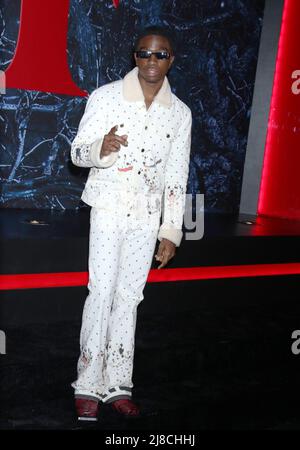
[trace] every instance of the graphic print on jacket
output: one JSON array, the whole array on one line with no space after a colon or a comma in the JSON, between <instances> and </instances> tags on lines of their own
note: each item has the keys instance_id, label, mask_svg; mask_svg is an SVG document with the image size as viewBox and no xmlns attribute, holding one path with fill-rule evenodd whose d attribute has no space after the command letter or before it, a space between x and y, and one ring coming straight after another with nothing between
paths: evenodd
<instances>
[{"instance_id":1,"label":"graphic print on jacket","mask_svg":"<svg viewBox=\"0 0 300 450\"><path fill-rule=\"evenodd\" d=\"M89 98L75 138L71 148L71 157L74 164L83 167L90 167L90 172L82 196L84 202L94 207L118 211L121 205L128 204L128 195L138 199L136 207L140 215L150 214L156 211L162 211L162 223L158 235L159 240L165 237L179 246L182 238L182 226L185 207L185 198L189 168L192 117L190 109L171 91L167 76L160 90L147 111L142 91L138 78L138 68L136 67L121 80L110 83L93 91ZM118 125L117 134L128 135L128 147L121 146L120 150L100 158L100 151L104 135L115 125Z\"/></svg>"}]
</instances>

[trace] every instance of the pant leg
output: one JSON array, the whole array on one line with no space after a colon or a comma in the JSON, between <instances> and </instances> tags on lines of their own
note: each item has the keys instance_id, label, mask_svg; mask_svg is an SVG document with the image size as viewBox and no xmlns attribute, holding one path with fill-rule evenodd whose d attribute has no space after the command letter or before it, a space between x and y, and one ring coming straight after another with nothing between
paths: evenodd
<instances>
[{"instance_id":1,"label":"pant leg","mask_svg":"<svg viewBox=\"0 0 300 450\"><path fill-rule=\"evenodd\" d=\"M90 220L89 265L89 281L88 285L89 293L86 299L83 311L82 322L80 337L80 345L81 353L77 364L78 378L72 385L75 389L75 396L97 397L99 400L106 386L103 376L104 361L107 332L110 318L111 309L116 287L120 254L125 231L115 215L108 211L92 208Z\"/></svg>"},{"instance_id":2,"label":"pant leg","mask_svg":"<svg viewBox=\"0 0 300 450\"><path fill-rule=\"evenodd\" d=\"M104 376L106 386L106 390L101 399L105 402L110 402L120 398L130 398L133 385L132 379L137 311L138 304L144 299L143 292L151 266L156 245L160 214L156 213L148 223L143 220L128 220L128 226L122 247L116 289L113 301L107 336Z\"/></svg>"}]
</instances>

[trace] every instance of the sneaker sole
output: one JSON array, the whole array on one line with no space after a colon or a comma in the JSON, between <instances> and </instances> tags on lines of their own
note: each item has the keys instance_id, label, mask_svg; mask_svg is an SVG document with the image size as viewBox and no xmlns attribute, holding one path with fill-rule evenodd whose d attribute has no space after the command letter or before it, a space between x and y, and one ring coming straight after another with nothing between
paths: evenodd
<instances>
[{"instance_id":1,"label":"sneaker sole","mask_svg":"<svg viewBox=\"0 0 300 450\"><path fill-rule=\"evenodd\" d=\"M79 416L78 419L78 421L82 421L97 422L98 420L98 419L93 417L89 417Z\"/></svg>"}]
</instances>

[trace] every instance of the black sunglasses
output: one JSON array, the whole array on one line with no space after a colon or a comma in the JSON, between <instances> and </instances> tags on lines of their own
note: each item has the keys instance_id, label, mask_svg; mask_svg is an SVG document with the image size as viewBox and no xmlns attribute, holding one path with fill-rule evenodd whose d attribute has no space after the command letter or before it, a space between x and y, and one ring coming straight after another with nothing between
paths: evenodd
<instances>
[{"instance_id":1,"label":"black sunglasses","mask_svg":"<svg viewBox=\"0 0 300 450\"><path fill-rule=\"evenodd\" d=\"M152 54L156 56L157 59L169 59L171 55L170 54L169 52L165 51L160 51L154 52L150 50L137 50L139 51L135 51L137 58L145 59L149 59L150 58Z\"/></svg>"}]
</instances>

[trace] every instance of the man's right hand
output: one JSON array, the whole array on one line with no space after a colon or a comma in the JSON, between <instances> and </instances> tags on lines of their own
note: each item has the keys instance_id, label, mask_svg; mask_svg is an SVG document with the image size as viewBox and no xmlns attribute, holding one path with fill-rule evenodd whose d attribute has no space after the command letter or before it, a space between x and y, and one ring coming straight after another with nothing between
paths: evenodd
<instances>
[{"instance_id":1,"label":"man's right hand","mask_svg":"<svg viewBox=\"0 0 300 450\"><path fill-rule=\"evenodd\" d=\"M108 155L112 152L115 152L120 150L121 145L128 146L127 137L129 136L125 135L120 136L115 134L118 128L118 125L114 125L116 126L112 127L108 134L104 135L104 137L100 153L100 158L104 156Z\"/></svg>"}]
</instances>

